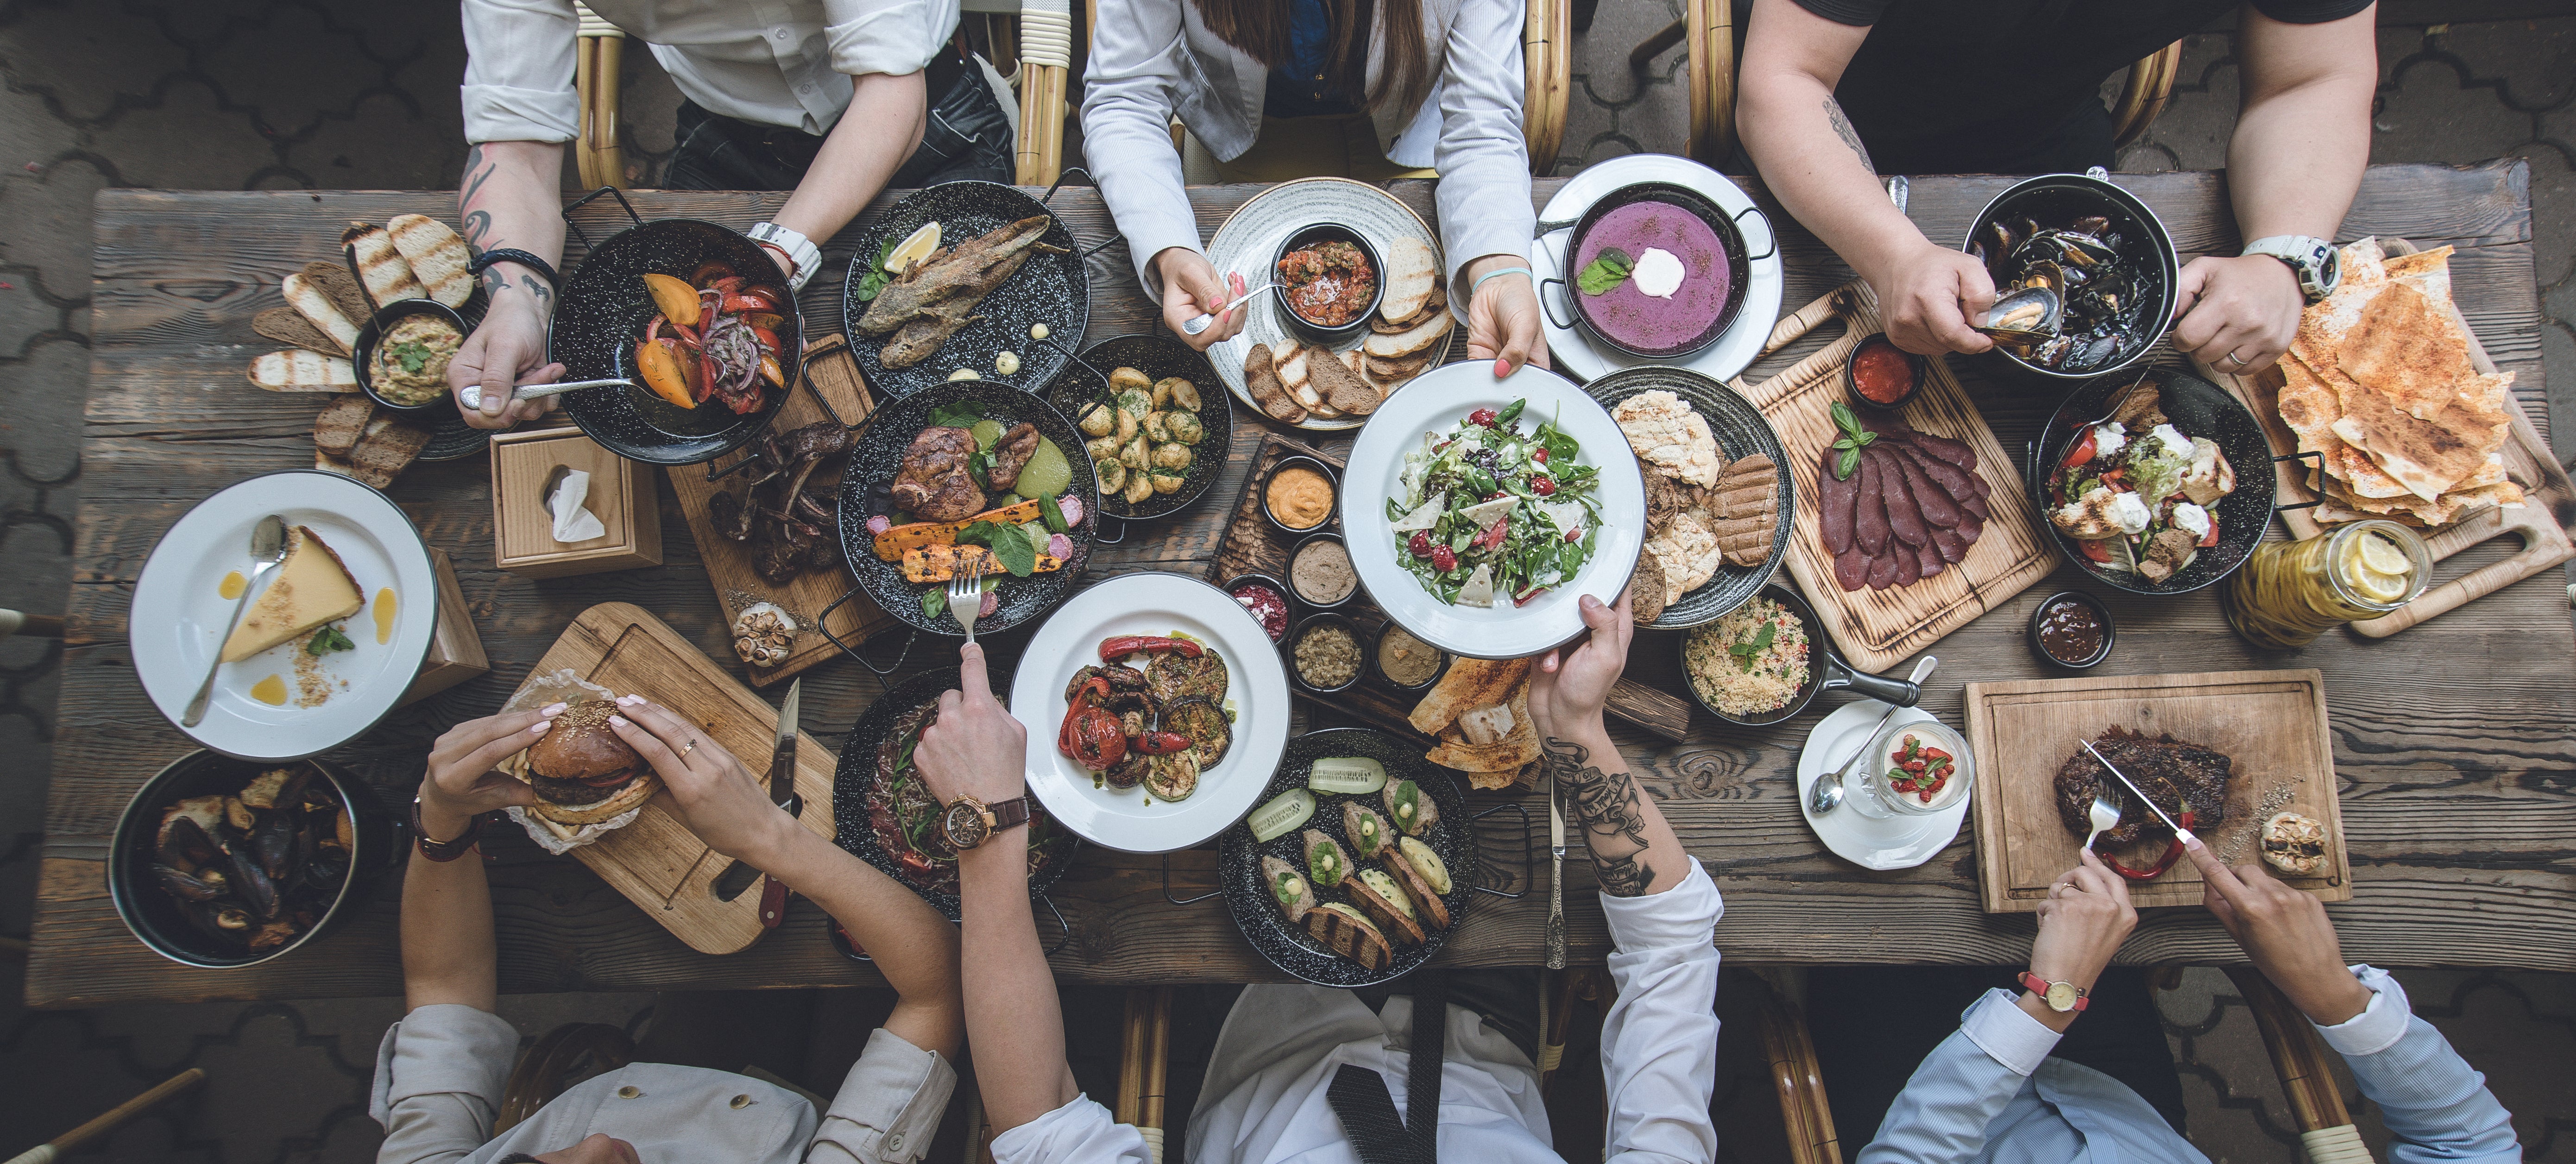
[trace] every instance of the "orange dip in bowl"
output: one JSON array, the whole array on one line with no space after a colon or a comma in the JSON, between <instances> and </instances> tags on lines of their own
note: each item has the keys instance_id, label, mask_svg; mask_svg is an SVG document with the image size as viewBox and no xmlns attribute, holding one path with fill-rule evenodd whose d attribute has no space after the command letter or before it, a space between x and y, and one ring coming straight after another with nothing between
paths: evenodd
<instances>
[{"instance_id":1,"label":"orange dip in bowl","mask_svg":"<svg viewBox=\"0 0 2576 1164\"><path fill-rule=\"evenodd\" d=\"M1330 516L1334 500L1333 486L1321 473L1299 466L1291 466L1274 474L1267 487L1265 502L1271 515L1284 526L1294 529L1309 529L1323 524Z\"/></svg>"}]
</instances>

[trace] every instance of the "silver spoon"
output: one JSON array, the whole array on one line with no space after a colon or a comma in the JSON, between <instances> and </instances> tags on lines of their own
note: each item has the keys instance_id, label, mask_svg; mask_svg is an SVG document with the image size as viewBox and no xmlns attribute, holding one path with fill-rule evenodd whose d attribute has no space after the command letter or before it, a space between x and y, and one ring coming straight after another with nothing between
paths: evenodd
<instances>
[{"instance_id":1,"label":"silver spoon","mask_svg":"<svg viewBox=\"0 0 2576 1164\"><path fill-rule=\"evenodd\" d=\"M1844 781L1870 749L1870 745L1879 732L1899 709L1897 705L1890 704L1877 723L1861 736L1860 746L1838 769L1818 779L1811 787L1808 799L1808 806L1812 814L1821 817L1836 809L1845 797ZM1938 658L1927 655L1916 664L1908 681L1918 686L1938 667Z\"/></svg>"},{"instance_id":2,"label":"silver spoon","mask_svg":"<svg viewBox=\"0 0 2576 1164\"><path fill-rule=\"evenodd\" d=\"M510 396L512 402L521 402L590 388L607 387L638 388L632 380L618 378L522 385L514 389ZM459 392L460 403L466 408L479 411L482 404L482 392L479 386L469 385Z\"/></svg>"},{"instance_id":3,"label":"silver spoon","mask_svg":"<svg viewBox=\"0 0 2576 1164\"><path fill-rule=\"evenodd\" d=\"M1216 317L1215 313L1204 313L1183 322L1183 330L1186 334L1195 336L1204 332L1214 321ZM1260 286L1239 296L1223 310L1230 310L1248 301L1253 297L1276 288L1281 285L1274 281Z\"/></svg>"},{"instance_id":4,"label":"silver spoon","mask_svg":"<svg viewBox=\"0 0 2576 1164\"><path fill-rule=\"evenodd\" d=\"M200 687L188 704L181 719L181 726L185 728L197 726L206 714L222 659L222 651L254 596L262 591L261 582L282 560L286 552L285 526L281 515L269 514L254 527L251 539L251 556L259 561L236 603L236 607L221 636L217 639L215 656Z\"/></svg>"}]
</instances>

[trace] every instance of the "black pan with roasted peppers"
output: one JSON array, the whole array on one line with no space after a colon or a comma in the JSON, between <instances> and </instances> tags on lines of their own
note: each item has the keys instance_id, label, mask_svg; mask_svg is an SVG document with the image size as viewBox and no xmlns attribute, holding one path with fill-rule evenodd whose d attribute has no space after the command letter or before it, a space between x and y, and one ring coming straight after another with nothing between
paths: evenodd
<instances>
[{"instance_id":1,"label":"black pan with roasted peppers","mask_svg":"<svg viewBox=\"0 0 2576 1164\"><path fill-rule=\"evenodd\" d=\"M714 399L738 415L756 412L764 403L766 390L786 387L780 359L783 293L772 287L754 284L721 262L703 264L688 281L654 272L640 275L657 309L636 340L636 368L649 390L677 408L694 409Z\"/></svg>"}]
</instances>

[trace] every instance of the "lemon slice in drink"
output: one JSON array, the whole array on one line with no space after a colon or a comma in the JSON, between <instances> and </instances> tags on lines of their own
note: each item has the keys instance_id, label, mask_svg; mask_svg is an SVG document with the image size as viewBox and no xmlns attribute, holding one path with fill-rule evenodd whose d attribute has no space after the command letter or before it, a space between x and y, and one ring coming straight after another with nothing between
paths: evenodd
<instances>
[{"instance_id":1,"label":"lemon slice in drink","mask_svg":"<svg viewBox=\"0 0 2576 1164\"><path fill-rule=\"evenodd\" d=\"M900 275L909 263L925 259L939 247L942 235L941 224L935 220L924 224L889 252L884 262L885 272Z\"/></svg>"},{"instance_id":2,"label":"lemon slice in drink","mask_svg":"<svg viewBox=\"0 0 2576 1164\"><path fill-rule=\"evenodd\" d=\"M2358 593L2373 602L2388 603L2404 597L2411 580L2414 565L2404 552L2384 538L2374 534L2365 534L2356 540L2355 549L2348 560L2347 579Z\"/></svg>"}]
</instances>

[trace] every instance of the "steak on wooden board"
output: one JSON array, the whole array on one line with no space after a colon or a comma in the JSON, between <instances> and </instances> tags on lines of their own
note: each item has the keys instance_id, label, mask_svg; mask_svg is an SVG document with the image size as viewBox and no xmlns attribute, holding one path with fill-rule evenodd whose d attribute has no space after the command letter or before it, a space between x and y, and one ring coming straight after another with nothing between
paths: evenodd
<instances>
[{"instance_id":1,"label":"steak on wooden board","mask_svg":"<svg viewBox=\"0 0 2576 1164\"><path fill-rule=\"evenodd\" d=\"M2194 814L2193 831L2205 834L2225 821L2233 762L2226 754L2164 734L2153 737L2114 726L2093 741L2096 748L2155 801L2157 806L2178 819L2186 804ZM2054 792L2062 823L2078 840L2090 833L2089 810L2097 788L2107 790L2121 809L2121 823L2103 835L2110 843L2128 845L2145 839L2170 837L2171 831L2089 752L2079 746L2056 774Z\"/></svg>"}]
</instances>

